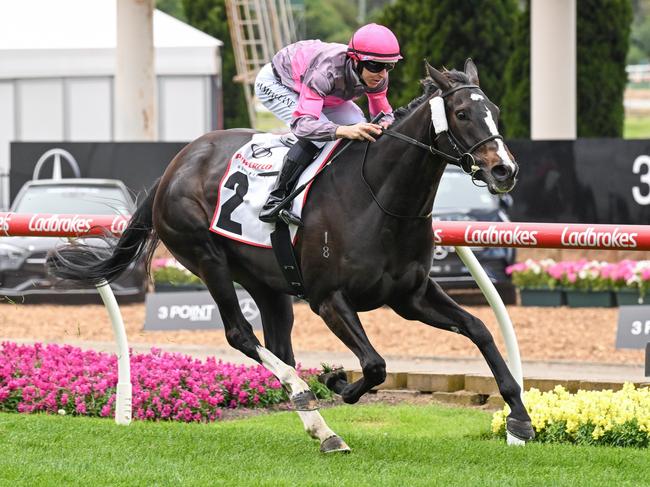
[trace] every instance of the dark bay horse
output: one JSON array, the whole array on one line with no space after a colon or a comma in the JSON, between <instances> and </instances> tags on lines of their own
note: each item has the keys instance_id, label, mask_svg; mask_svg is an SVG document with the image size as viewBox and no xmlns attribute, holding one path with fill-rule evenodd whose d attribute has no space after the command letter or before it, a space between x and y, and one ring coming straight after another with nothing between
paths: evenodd
<instances>
[{"instance_id":1,"label":"dark bay horse","mask_svg":"<svg viewBox=\"0 0 650 487\"><path fill-rule=\"evenodd\" d=\"M362 395L385 380L387 366L366 335L357 313L387 305L404 318L467 336L480 349L497 382L501 394L511 410L507 423L508 432L523 441L534 437L529 416L520 397L521 392L484 324L459 306L428 276L433 246L431 210L442 173L448 161L462 166L474 180L482 180L494 194L507 192L514 186L518 168L497 130L498 109L481 91L476 66L468 59L464 71L439 71L426 64L429 76L424 81L424 94L396 112L396 123L374 143L355 142L314 181L303 214L303 222L295 246L310 307L359 359L364 377L348 384L343 373L329 373L324 382L348 403L355 403ZM317 410L317 399L295 372L291 336L293 321L291 291L271 250L242 244L209 231L219 184L232 154L252 137L253 131L237 129L208 133L182 149L136 211L121 238L104 255L81 245L59 249L48 256L48 265L53 275L89 284L114 279L143 253L150 257L159 239L187 269L203 279L220 310L229 344L271 370L288 391L308 433L320 441L321 451L348 451L348 445L327 426ZM233 281L242 285L256 301L263 319L264 346L259 342L240 309ZM442 121L449 129L436 134Z\"/></svg>"}]
</instances>

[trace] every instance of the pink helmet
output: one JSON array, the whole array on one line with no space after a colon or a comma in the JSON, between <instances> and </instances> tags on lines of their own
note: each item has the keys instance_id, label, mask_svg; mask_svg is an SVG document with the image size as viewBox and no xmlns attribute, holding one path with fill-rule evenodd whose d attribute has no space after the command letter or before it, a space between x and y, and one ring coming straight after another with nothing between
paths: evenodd
<instances>
[{"instance_id":1,"label":"pink helmet","mask_svg":"<svg viewBox=\"0 0 650 487\"><path fill-rule=\"evenodd\" d=\"M398 40L391 30L381 25L372 23L359 28L353 35L349 43L347 52L348 56L359 61L366 61L371 60L383 62L395 62L401 58Z\"/></svg>"}]
</instances>

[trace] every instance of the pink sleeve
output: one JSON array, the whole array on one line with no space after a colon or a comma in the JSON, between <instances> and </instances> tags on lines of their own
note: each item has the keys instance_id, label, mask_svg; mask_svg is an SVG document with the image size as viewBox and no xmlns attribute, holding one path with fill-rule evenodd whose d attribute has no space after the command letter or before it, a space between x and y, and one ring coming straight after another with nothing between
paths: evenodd
<instances>
[{"instance_id":1,"label":"pink sleeve","mask_svg":"<svg viewBox=\"0 0 650 487\"><path fill-rule=\"evenodd\" d=\"M392 113L392 108L389 103L386 95L387 93L387 87L383 91L375 93L366 92L367 94L369 105L369 111L372 118L377 114L382 111L387 114Z\"/></svg>"},{"instance_id":2,"label":"pink sleeve","mask_svg":"<svg viewBox=\"0 0 650 487\"><path fill-rule=\"evenodd\" d=\"M308 115L318 119L321 115L324 102L323 98L317 93L305 85L302 85L299 96L298 103L292 115L295 118Z\"/></svg>"},{"instance_id":3,"label":"pink sleeve","mask_svg":"<svg viewBox=\"0 0 650 487\"><path fill-rule=\"evenodd\" d=\"M338 126L330 121L320 119L324 102L323 98L304 84L301 89L297 105L292 115L291 128L295 135L313 140L335 140L335 133Z\"/></svg>"}]
</instances>

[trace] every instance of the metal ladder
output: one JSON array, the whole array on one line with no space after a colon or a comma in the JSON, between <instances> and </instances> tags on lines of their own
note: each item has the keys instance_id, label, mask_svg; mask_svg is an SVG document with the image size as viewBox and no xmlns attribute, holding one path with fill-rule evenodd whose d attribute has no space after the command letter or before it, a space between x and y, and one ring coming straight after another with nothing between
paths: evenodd
<instances>
[{"instance_id":1,"label":"metal ladder","mask_svg":"<svg viewBox=\"0 0 650 487\"><path fill-rule=\"evenodd\" d=\"M254 82L258 72L265 64L269 62L274 54L283 47L295 41L295 29L291 7L290 0L226 0L226 8L230 33L235 56L237 74L233 81L243 84L250 119L253 126L256 118L255 112Z\"/></svg>"}]
</instances>

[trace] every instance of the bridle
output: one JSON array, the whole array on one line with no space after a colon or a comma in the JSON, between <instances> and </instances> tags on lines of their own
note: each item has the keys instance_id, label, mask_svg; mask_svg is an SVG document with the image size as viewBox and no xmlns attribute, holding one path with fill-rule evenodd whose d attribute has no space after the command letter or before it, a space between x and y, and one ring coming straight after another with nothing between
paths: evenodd
<instances>
[{"instance_id":1,"label":"bridle","mask_svg":"<svg viewBox=\"0 0 650 487\"><path fill-rule=\"evenodd\" d=\"M495 139L504 139L500 134L492 135L481 140L467 149L453 133L449 130L444 131L450 144L457 153L458 158L431 145L427 145L401 133L387 129L383 129L382 133L423 149L461 168L461 170L472 177L472 181L476 184L475 174L479 169L472 154L477 149L484 144ZM361 177L378 207L387 215L400 219L429 219L432 215L432 211L421 215L399 215L385 208L379 201L374 191L366 179L364 173L370 141L367 141L361 166ZM352 139L347 141L337 153L307 181L292 190L278 205L280 209L286 206L300 193L321 173L325 170L345 151L356 141ZM481 89L477 85L467 84L454 87L436 96L444 98L461 89ZM433 125L433 120L429 125L430 140L434 141L443 134L436 134ZM370 121L377 124L385 114L381 113Z\"/></svg>"},{"instance_id":2,"label":"bridle","mask_svg":"<svg viewBox=\"0 0 650 487\"><path fill-rule=\"evenodd\" d=\"M435 141L445 134L449 143L454 149L458 155L457 157L438 149L432 145L428 145L420 142L410 137L395 131L387 129L383 129L383 134L385 134L421 148L430 152L461 168L461 170L472 177L472 182L476 181L474 175L479 169L473 156L473 152L483 145L495 139L504 139L500 134L491 135L477 142L468 148L455 136L451 130L447 130L437 135L434 130L432 121L429 125L430 140ZM455 92L464 89L480 89L479 85L466 84L454 87L437 95L443 99Z\"/></svg>"},{"instance_id":3,"label":"bridle","mask_svg":"<svg viewBox=\"0 0 650 487\"><path fill-rule=\"evenodd\" d=\"M496 139L504 140L500 134L491 135L477 142L468 148L448 129L439 133L435 133L433 121L429 125L430 140L435 141L445 134L449 143L457 153L458 157L447 153L431 145L425 144L413 138L389 129L383 129L382 133L423 149L459 167L462 171L471 176L473 184L477 185L475 175L480 169L472 153L484 144ZM385 208L379 201L374 191L366 179L364 173L364 169L370 142L368 141L365 149L361 167L361 176L363 181L368 188L374 201L385 214L400 219L429 219L432 215L432 211L421 215L399 215ZM451 94L462 89L480 89L479 85L465 84L454 87L435 95L444 99Z\"/></svg>"}]
</instances>

